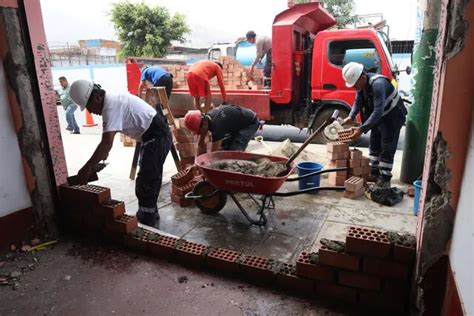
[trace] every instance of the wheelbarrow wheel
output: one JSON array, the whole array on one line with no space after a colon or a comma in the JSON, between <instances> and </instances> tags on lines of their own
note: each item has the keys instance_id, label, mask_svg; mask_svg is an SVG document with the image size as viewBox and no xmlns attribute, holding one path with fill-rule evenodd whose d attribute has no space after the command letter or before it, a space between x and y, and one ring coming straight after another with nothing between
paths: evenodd
<instances>
[{"instance_id":1,"label":"wheelbarrow wheel","mask_svg":"<svg viewBox=\"0 0 474 316\"><path fill-rule=\"evenodd\" d=\"M212 195L206 198L200 198L195 200L195 203L202 212L206 214L213 214L217 213L226 205L227 199L227 195L225 192L218 190L215 194L211 195L216 190L208 181L204 180L199 182L194 186L193 191L193 196L205 196Z\"/></svg>"}]
</instances>

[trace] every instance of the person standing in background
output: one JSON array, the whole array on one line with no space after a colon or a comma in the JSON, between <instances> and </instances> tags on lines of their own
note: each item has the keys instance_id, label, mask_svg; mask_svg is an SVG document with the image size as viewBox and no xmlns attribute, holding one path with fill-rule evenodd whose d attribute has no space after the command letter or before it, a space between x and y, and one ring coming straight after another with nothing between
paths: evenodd
<instances>
[{"instance_id":1,"label":"person standing in background","mask_svg":"<svg viewBox=\"0 0 474 316\"><path fill-rule=\"evenodd\" d=\"M75 118L74 114L78 107L71 99L69 94L70 86L65 76L59 77L59 82L62 88L57 91L60 99L61 104L65 111L66 120L67 124L66 130L71 131L71 134L80 134L80 130Z\"/></svg>"},{"instance_id":2,"label":"person standing in background","mask_svg":"<svg viewBox=\"0 0 474 316\"><path fill-rule=\"evenodd\" d=\"M272 61L272 38L265 36L259 37L258 41L256 38L256 33L253 31L248 31L246 34L246 38L249 43L254 44L256 43L256 48L257 50L256 57L251 66L250 72L253 76L254 69L257 64L260 63L264 56L266 56L266 59L263 72L264 77L263 79L264 89L270 89L271 83Z\"/></svg>"}]
</instances>

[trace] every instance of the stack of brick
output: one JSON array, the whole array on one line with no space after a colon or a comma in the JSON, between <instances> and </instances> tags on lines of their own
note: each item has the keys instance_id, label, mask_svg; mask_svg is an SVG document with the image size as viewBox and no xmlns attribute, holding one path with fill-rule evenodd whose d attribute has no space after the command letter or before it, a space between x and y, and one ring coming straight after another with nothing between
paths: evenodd
<instances>
[{"instance_id":1,"label":"stack of brick","mask_svg":"<svg viewBox=\"0 0 474 316\"><path fill-rule=\"evenodd\" d=\"M196 150L196 139L189 130L185 127L183 117L178 120L177 128L173 131L173 135L175 146L179 152L181 170L183 170L190 166L194 165L195 154Z\"/></svg>"},{"instance_id":2,"label":"stack of brick","mask_svg":"<svg viewBox=\"0 0 474 316\"><path fill-rule=\"evenodd\" d=\"M316 296L322 298L327 298L361 305L365 308L396 312L401 313L406 312L408 305L410 282L415 256L415 245L403 246L396 242L390 241L388 233L373 229L354 227L350 227L346 237L346 243L337 243L343 247L329 247L324 245L320 247L317 253L301 253L296 264L296 275L302 278L314 280Z\"/></svg>"},{"instance_id":3,"label":"stack of brick","mask_svg":"<svg viewBox=\"0 0 474 316\"><path fill-rule=\"evenodd\" d=\"M187 207L193 205L193 201L185 198L185 195L193 190L195 184L203 179L202 175L199 172L196 168L189 167L181 171L171 177L172 186L171 195L171 201L177 204L182 207Z\"/></svg>"},{"instance_id":4,"label":"stack of brick","mask_svg":"<svg viewBox=\"0 0 474 316\"><path fill-rule=\"evenodd\" d=\"M119 236L132 231L137 228L137 222L136 217L126 215L124 202L111 199L110 189L104 187L93 185L60 185L60 197L62 209L62 217L67 227L73 232L88 232L89 235L96 237L103 234L104 237Z\"/></svg>"},{"instance_id":5,"label":"stack of brick","mask_svg":"<svg viewBox=\"0 0 474 316\"><path fill-rule=\"evenodd\" d=\"M349 156L350 158L349 147L348 143L338 142L327 143L327 155L329 168L347 167ZM345 181L347 177L347 171L338 171L329 173L328 178L329 184L337 186L343 186Z\"/></svg>"},{"instance_id":6,"label":"stack of brick","mask_svg":"<svg viewBox=\"0 0 474 316\"><path fill-rule=\"evenodd\" d=\"M345 182L344 187L345 185L344 197L352 199L356 199L364 195L365 191L364 183L364 179L352 176L348 179Z\"/></svg>"},{"instance_id":7,"label":"stack of brick","mask_svg":"<svg viewBox=\"0 0 474 316\"><path fill-rule=\"evenodd\" d=\"M227 90L240 89L262 90L263 74L261 69L256 69L253 76L248 75L250 67L243 66L231 56L222 56L219 61L223 64L223 69L224 85ZM173 75L173 88L178 89L188 89L186 78L186 75L189 71L189 65L165 65L162 67ZM219 89L216 79L215 78L210 81L211 89Z\"/></svg>"},{"instance_id":8,"label":"stack of brick","mask_svg":"<svg viewBox=\"0 0 474 316\"><path fill-rule=\"evenodd\" d=\"M349 169L348 170L348 175L351 176L361 177L362 178L366 181L370 173L369 159L368 158L363 156L361 151L356 149L354 149L350 151L350 159L348 165Z\"/></svg>"}]
</instances>

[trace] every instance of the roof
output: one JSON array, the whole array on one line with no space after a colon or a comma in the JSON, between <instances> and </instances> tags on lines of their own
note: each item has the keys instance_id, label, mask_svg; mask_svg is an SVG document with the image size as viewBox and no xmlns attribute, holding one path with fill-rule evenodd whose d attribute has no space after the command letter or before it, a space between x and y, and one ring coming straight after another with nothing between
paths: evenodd
<instances>
[{"instance_id":1,"label":"roof","mask_svg":"<svg viewBox=\"0 0 474 316\"><path fill-rule=\"evenodd\" d=\"M288 26L297 25L314 34L320 31L328 28L336 24L336 20L321 6L319 2L309 2L311 3L298 4L282 12L275 17L273 24L273 26Z\"/></svg>"}]
</instances>

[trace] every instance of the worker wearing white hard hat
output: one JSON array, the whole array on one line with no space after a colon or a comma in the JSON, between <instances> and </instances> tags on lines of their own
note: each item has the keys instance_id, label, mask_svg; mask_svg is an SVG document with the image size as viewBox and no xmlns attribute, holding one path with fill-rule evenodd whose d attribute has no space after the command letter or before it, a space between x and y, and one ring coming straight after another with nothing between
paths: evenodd
<instances>
[{"instance_id":1,"label":"worker wearing white hard hat","mask_svg":"<svg viewBox=\"0 0 474 316\"><path fill-rule=\"evenodd\" d=\"M362 134L370 131L369 155L371 170L369 181L376 181L379 187L390 187L394 157L396 151L401 127L404 125L407 112L402 100L399 95L397 90L391 83L390 79L382 75L366 72L362 64L354 62L350 62L343 67L342 75L347 87L354 87L357 91L356 97L351 111L348 117L344 119L343 124L353 124L357 114L361 113L362 124L358 127L352 127L352 140L358 140Z\"/></svg>"},{"instance_id":2,"label":"worker wearing white hard hat","mask_svg":"<svg viewBox=\"0 0 474 316\"><path fill-rule=\"evenodd\" d=\"M102 139L92 156L78 172L78 184L86 184L94 166L102 160L106 159L112 147L115 134L121 133L141 142L141 160L140 167L136 181L136 195L138 199L139 209L137 213L137 220L146 225L154 226L159 218L157 206L157 201L162 181L163 165L172 143L171 133L167 122L160 109L156 110L143 100L127 92L118 94L108 93L98 85L86 80L77 80L71 84L70 95L72 101L78 105L81 110L87 109L91 113L102 116L103 126Z\"/></svg>"}]
</instances>

